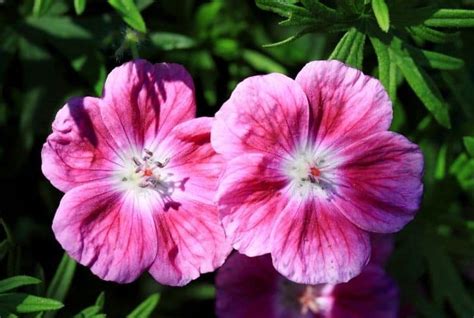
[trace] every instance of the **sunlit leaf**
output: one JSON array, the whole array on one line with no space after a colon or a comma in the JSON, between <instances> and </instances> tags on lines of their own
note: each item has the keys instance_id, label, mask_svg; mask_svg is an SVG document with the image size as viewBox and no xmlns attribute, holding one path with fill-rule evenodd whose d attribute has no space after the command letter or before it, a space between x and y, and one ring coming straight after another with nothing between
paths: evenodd
<instances>
[{"instance_id":1,"label":"sunlit leaf","mask_svg":"<svg viewBox=\"0 0 474 318\"><path fill-rule=\"evenodd\" d=\"M430 18L424 21L424 24L431 27L452 27L456 28L469 27L474 27L474 10L452 9L440 9L432 14Z\"/></svg>"},{"instance_id":2,"label":"sunlit leaf","mask_svg":"<svg viewBox=\"0 0 474 318\"><path fill-rule=\"evenodd\" d=\"M75 11L77 15L81 15L84 12L86 5L87 0L74 0L74 5Z\"/></svg>"},{"instance_id":3,"label":"sunlit leaf","mask_svg":"<svg viewBox=\"0 0 474 318\"><path fill-rule=\"evenodd\" d=\"M384 32L388 32L388 31L390 27L390 23L389 10L385 0L372 0L372 8L378 24L380 27Z\"/></svg>"},{"instance_id":4,"label":"sunlit leaf","mask_svg":"<svg viewBox=\"0 0 474 318\"><path fill-rule=\"evenodd\" d=\"M62 308L63 304L57 300L40 297L21 293L7 293L5 294L0 294L0 309L7 310L13 313L31 313L35 312L56 310Z\"/></svg>"},{"instance_id":5,"label":"sunlit leaf","mask_svg":"<svg viewBox=\"0 0 474 318\"><path fill-rule=\"evenodd\" d=\"M133 0L108 0L109 4L114 7L128 25L139 32L146 33L147 29L144 21L138 9Z\"/></svg>"}]
</instances>

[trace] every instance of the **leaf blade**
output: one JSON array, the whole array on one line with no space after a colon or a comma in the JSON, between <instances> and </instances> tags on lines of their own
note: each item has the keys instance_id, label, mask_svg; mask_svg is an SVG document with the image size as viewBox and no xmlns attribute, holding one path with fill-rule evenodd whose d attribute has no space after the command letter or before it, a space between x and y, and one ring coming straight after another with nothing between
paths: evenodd
<instances>
[{"instance_id":1,"label":"leaf blade","mask_svg":"<svg viewBox=\"0 0 474 318\"><path fill-rule=\"evenodd\" d=\"M388 32L388 31L390 27L390 21L389 10L385 0L372 0L372 8L377 22L379 26L384 32Z\"/></svg>"}]
</instances>

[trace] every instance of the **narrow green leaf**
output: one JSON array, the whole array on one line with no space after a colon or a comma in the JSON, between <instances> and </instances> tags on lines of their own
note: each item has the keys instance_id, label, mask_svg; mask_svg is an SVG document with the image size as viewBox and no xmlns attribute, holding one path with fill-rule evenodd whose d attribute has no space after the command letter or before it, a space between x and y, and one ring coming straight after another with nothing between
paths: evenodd
<instances>
[{"instance_id":1,"label":"narrow green leaf","mask_svg":"<svg viewBox=\"0 0 474 318\"><path fill-rule=\"evenodd\" d=\"M0 293L14 289L23 286L27 285L38 284L42 282L38 279L33 277L27 276L21 275L23 276L16 276L5 279L0 281Z\"/></svg>"},{"instance_id":2,"label":"narrow green leaf","mask_svg":"<svg viewBox=\"0 0 474 318\"><path fill-rule=\"evenodd\" d=\"M16 313L30 313L42 311L48 311L55 310L59 309L63 307L62 303L56 300L20 293L7 293L5 294L0 294L0 308L5 309L11 312Z\"/></svg>"},{"instance_id":3,"label":"narrow green leaf","mask_svg":"<svg viewBox=\"0 0 474 318\"><path fill-rule=\"evenodd\" d=\"M388 47L381 41L377 37L371 36L369 38L371 42L377 57L378 64L379 70L379 78L381 82L387 91L393 103L396 99L397 79L397 72L398 70L396 64L392 61L391 57L391 53Z\"/></svg>"},{"instance_id":4,"label":"narrow green leaf","mask_svg":"<svg viewBox=\"0 0 474 318\"><path fill-rule=\"evenodd\" d=\"M362 33L355 28L351 28L341 39L334 50L330 55L329 59L336 59L344 62L359 69L363 68L362 67L363 57L363 52L365 41L366 35Z\"/></svg>"},{"instance_id":5,"label":"narrow green leaf","mask_svg":"<svg viewBox=\"0 0 474 318\"><path fill-rule=\"evenodd\" d=\"M448 28L452 27L456 28L469 27L474 27L474 10L452 9L439 9L432 14L430 18L424 21L424 25L432 27L444 27Z\"/></svg>"},{"instance_id":6,"label":"narrow green leaf","mask_svg":"<svg viewBox=\"0 0 474 318\"><path fill-rule=\"evenodd\" d=\"M33 12L33 16L38 17L46 13L52 4L54 2L51 0L34 0L32 14Z\"/></svg>"},{"instance_id":7,"label":"narrow green leaf","mask_svg":"<svg viewBox=\"0 0 474 318\"><path fill-rule=\"evenodd\" d=\"M435 43L443 44L452 41L459 36L459 32L448 33L433 29L423 25L419 25L415 26L411 26L406 29L413 35L423 40L428 41Z\"/></svg>"},{"instance_id":8,"label":"narrow green leaf","mask_svg":"<svg viewBox=\"0 0 474 318\"><path fill-rule=\"evenodd\" d=\"M74 274L76 267L76 262L72 259L65 253L48 288L46 293L47 297L56 299L60 301L64 300L70 287Z\"/></svg>"},{"instance_id":9,"label":"narrow green leaf","mask_svg":"<svg viewBox=\"0 0 474 318\"><path fill-rule=\"evenodd\" d=\"M144 33L147 31L145 23L138 9L133 0L108 0L108 2L121 16L124 21L131 27L137 31Z\"/></svg>"},{"instance_id":10,"label":"narrow green leaf","mask_svg":"<svg viewBox=\"0 0 474 318\"><path fill-rule=\"evenodd\" d=\"M75 11L77 15L81 15L84 11L86 6L86 1L88 0L74 0L74 5Z\"/></svg>"},{"instance_id":11,"label":"narrow green leaf","mask_svg":"<svg viewBox=\"0 0 474 318\"><path fill-rule=\"evenodd\" d=\"M434 69L445 70L456 70L461 69L464 65L464 61L461 59L440 53L426 50L420 50L416 48L410 48L409 50L412 57L423 66L427 66Z\"/></svg>"},{"instance_id":12,"label":"narrow green leaf","mask_svg":"<svg viewBox=\"0 0 474 318\"><path fill-rule=\"evenodd\" d=\"M467 136L463 138L463 140L464 144L467 151L471 157L474 157L474 137L468 136Z\"/></svg>"},{"instance_id":13,"label":"narrow green leaf","mask_svg":"<svg viewBox=\"0 0 474 318\"><path fill-rule=\"evenodd\" d=\"M339 13L336 10L325 5L316 0L300 0L304 7L305 7L311 12L313 16L318 17L320 17L327 20L338 20L340 17Z\"/></svg>"},{"instance_id":14,"label":"narrow green leaf","mask_svg":"<svg viewBox=\"0 0 474 318\"><path fill-rule=\"evenodd\" d=\"M287 74L287 70L280 64L275 61L269 57L256 51L245 49L242 53L242 57L248 64L252 66L255 70L269 73L274 72L280 73Z\"/></svg>"},{"instance_id":15,"label":"narrow green leaf","mask_svg":"<svg viewBox=\"0 0 474 318\"><path fill-rule=\"evenodd\" d=\"M294 35L287 38L281 41L275 43L267 44L263 45L263 47L268 48L276 47L290 43L296 40L305 34L313 32L317 30L318 29L312 26L310 26L305 28L304 28Z\"/></svg>"},{"instance_id":16,"label":"narrow green leaf","mask_svg":"<svg viewBox=\"0 0 474 318\"><path fill-rule=\"evenodd\" d=\"M389 10L385 0L372 0L372 8L378 24L380 27L384 32L388 32L388 31L390 27L390 21Z\"/></svg>"},{"instance_id":17,"label":"narrow green leaf","mask_svg":"<svg viewBox=\"0 0 474 318\"><path fill-rule=\"evenodd\" d=\"M158 304L160 298L160 294L156 293L151 295L136 308L128 315L127 314L127 318L145 318L149 317Z\"/></svg>"},{"instance_id":18,"label":"narrow green leaf","mask_svg":"<svg viewBox=\"0 0 474 318\"><path fill-rule=\"evenodd\" d=\"M441 125L450 128L450 121L447 106L441 95L441 94L431 78L425 73L405 50L400 50L395 52L396 60L398 66L408 83L418 97Z\"/></svg>"}]
</instances>

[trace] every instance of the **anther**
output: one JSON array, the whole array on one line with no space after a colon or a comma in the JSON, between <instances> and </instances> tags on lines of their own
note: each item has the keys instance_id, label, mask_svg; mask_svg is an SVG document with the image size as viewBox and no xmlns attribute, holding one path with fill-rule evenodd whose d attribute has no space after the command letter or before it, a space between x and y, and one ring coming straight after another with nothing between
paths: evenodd
<instances>
[{"instance_id":1,"label":"anther","mask_svg":"<svg viewBox=\"0 0 474 318\"><path fill-rule=\"evenodd\" d=\"M143 149L146 154L151 157L152 155L153 157L153 152L152 152L146 148Z\"/></svg>"},{"instance_id":2,"label":"anther","mask_svg":"<svg viewBox=\"0 0 474 318\"><path fill-rule=\"evenodd\" d=\"M134 157L132 159L135 164L135 165L140 166L141 166L141 162L138 158Z\"/></svg>"},{"instance_id":3,"label":"anther","mask_svg":"<svg viewBox=\"0 0 474 318\"><path fill-rule=\"evenodd\" d=\"M170 159L168 158L166 158L163 162L157 161L155 163L159 168L163 168L164 167L169 163Z\"/></svg>"}]
</instances>

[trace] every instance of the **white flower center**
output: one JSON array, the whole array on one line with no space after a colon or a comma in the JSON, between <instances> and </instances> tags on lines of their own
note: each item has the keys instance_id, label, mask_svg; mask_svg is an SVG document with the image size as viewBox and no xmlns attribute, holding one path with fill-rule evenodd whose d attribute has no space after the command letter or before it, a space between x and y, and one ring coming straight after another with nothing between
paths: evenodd
<instances>
[{"instance_id":1,"label":"white flower center","mask_svg":"<svg viewBox=\"0 0 474 318\"><path fill-rule=\"evenodd\" d=\"M165 210L178 207L179 203L174 201L171 197L176 188L184 188L184 181L176 181L176 176L169 170L167 166L171 158L158 156L148 149L143 148L142 155L137 155L139 151L130 151L123 161L123 168L115 175L118 179L120 188L127 191L134 191L138 196L143 195L158 194L163 204Z\"/></svg>"},{"instance_id":2,"label":"white flower center","mask_svg":"<svg viewBox=\"0 0 474 318\"><path fill-rule=\"evenodd\" d=\"M291 182L291 186L293 194L298 195L302 197L315 196L321 197L330 200L333 193L334 193L335 179L334 169L336 162L335 158L331 155L329 151L316 151L309 149L306 149L297 151L292 158L288 159L284 169Z\"/></svg>"}]
</instances>

